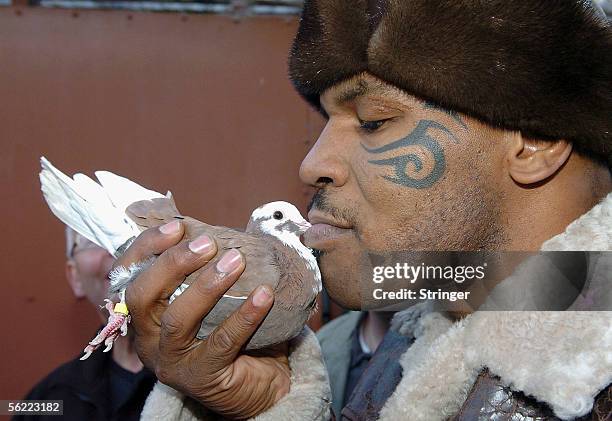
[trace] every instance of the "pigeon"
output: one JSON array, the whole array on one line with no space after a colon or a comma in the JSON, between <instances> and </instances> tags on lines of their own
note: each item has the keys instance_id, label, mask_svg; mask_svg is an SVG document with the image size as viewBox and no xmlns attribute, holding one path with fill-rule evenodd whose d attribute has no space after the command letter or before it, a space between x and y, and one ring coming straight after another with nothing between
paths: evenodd
<instances>
[{"instance_id":1,"label":"pigeon","mask_svg":"<svg viewBox=\"0 0 612 421\"><path fill-rule=\"evenodd\" d=\"M76 174L71 178L57 169L46 158L41 157L42 170L39 176L44 197L51 210L60 220L86 238L104 248L113 256L119 257L142 231L179 219L185 226L184 239L190 241L205 233L215 240L219 251L212 263L216 262L226 249L239 249L245 258L245 270L238 280L203 319L197 338L204 339L243 302L258 285L266 283L273 288L275 300L272 308L256 332L245 346L246 350L265 348L291 339L298 335L316 307L316 298L322 288L320 272L313 251L302 244L300 237L310 226L293 204L281 201L267 203L254 210L244 231L221 226L214 226L180 214L170 191L165 195L145 188L130 180L107 171L95 171L99 184L84 174ZM141 262L134 263L127 268L120 266L111 271L109 297L119 297L117 304L107 300L106 307L109 312L109 322L85 348L83 359L87 358L93 351L104 344L108 353L116 337L126 334L130 316L125 300L125 289L139 274L153 263L156 256ZM204 268L188 275L169 299L170 303L188 288Z\"/></svg>"}]
</instances>

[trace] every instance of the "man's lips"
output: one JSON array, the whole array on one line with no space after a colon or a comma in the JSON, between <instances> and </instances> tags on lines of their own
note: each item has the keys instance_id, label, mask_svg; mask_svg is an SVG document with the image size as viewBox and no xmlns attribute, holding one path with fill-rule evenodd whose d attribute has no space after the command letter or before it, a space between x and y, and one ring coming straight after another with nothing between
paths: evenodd
<instances>
[{"instance_id":1,"label":"man's lips","mask_svg":"<svg viewBox=\"0 0 612 421\"><path fill-rule=\"evenodd\" d=\"M312 225L303 235L302 240L307 247L320 250L325 250L333 247L333 243L344 236L352 233L352 228L347 225L334 220L316 211L310 211L308 217L309 220Z\"/></svg>"}]
</instances>

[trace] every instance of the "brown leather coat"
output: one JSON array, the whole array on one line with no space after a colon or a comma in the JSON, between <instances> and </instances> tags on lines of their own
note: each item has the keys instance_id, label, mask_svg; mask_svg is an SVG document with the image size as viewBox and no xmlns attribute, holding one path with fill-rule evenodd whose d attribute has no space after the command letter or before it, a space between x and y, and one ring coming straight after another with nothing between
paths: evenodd
<instances>
[{"instance_id":1,"label":"brown leather coat","mask_svg":"<svg viewBox=\"0 0 612 421\"><path fill-rule=\"evenodd\" d=\"M513 391L502 383L498 377L493 375L486 369L480 373L463 406L457 415L451 418L452 421L478 421L482 420L507 421L555 421L559 420L547 405L541 403L532 398L526 396L522 393ZM612 384L598 395L591 413L577 419L576 421L612 421Z\"/></svg>"}]
</instances>

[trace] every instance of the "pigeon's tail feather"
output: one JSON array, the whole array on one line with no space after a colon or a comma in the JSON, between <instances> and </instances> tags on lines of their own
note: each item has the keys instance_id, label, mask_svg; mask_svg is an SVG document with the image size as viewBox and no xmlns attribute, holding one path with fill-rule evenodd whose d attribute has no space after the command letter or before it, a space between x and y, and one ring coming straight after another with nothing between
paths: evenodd
<instances>
[{"instance_id":1,"label":"pigeon's tail feather","mask_svg":"<svg viewBox=\"0 0 612 421\"><path fill-rule=\"evenodd\" d=\"M108 172L100 172L96 173L102 184L99 184L83 174L76 174L72 179L57 169L45 158L41 156L41 164L42 170L39 175L42 191L46 201L52 211L60 220L80 234L115 255L118 248L131 238L137 236L140 232L138 226L126 216L125 209L131 202L145 198L165 197L159 193L145 189L131 181ZM135 195L134 199L129 199L131 194Z\"/></svg>"}]
</instances>

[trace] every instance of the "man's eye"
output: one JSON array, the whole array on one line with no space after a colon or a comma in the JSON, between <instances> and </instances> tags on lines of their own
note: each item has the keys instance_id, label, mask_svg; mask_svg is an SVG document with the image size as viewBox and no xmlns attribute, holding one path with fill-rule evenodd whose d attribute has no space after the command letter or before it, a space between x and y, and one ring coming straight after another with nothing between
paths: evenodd
<instances>
[{"instance_id":1,"label":"man's eye","mask_svg":"<svg viewBox=\"0 0 612 421\"><path fill-rule=\"evenodd\" d=\"M368 133L371 133L379 129L388 119L382 119L384 120L366 121L360 120L360 128L364 131Z\"/></svg>"}]
</instances>

